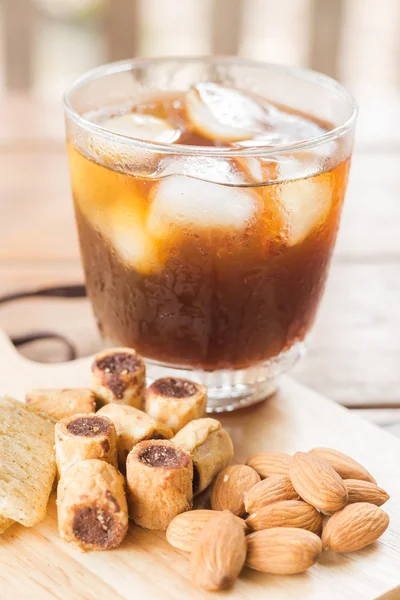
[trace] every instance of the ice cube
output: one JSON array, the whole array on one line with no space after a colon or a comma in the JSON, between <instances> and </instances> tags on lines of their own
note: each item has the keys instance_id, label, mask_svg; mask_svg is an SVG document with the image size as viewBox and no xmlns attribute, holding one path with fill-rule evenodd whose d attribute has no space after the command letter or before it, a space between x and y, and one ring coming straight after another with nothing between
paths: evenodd
<instances>
[{"instance_id":1,"label":"ice cube","mask_svg":"<svg viewBox=\"0 0 400 600\"><path fill-rule=\"evenodd\" d=\"M287 142L298 142L319 137L328 131L318 123L302 115L281 110L275 106L270 113L270 122L273 123L274 128L282 137L287 139Z\"/></svg>"},{"instance_id":2,"label":"ice cube","mask_svg":"<svg viewBox=\"0 0 400 600\"><path fill-rule=\"evenodd\" d=\"M265 183L290 181L296 179L314 176L320 172L323 164L320 156L316 156L313 151L302 151L300 152L286 153L270 155L268 158L256 157L241 157L236 159L247 176L247 180L256 183Z\"/></svg>"},{"instance_id":3,"label":"ice cube","mask_svg":"<svg viewBox=\"0 0 400 600\"><path fill-rule=\"evenodd\" d=\"M129 268L133 268L142 273L149 273L159 268L160 264L157 246L147 231L145 219L145 201L138 188L132 188L125 194L111 199L107 196L107 202L94 201L80 204L80 209L91 225L113 249L118 256Z\"/></svg>"},{"instance_id":4,"label":"ice cube","mask_svg":"<svg viewBox=\"0 0 400 600\"><path fill-rule=\"evenodd\" d=\"M156 185L148 220L148 229L153 235L160 237L181 228L190 228L194 230L230 229L235 231L242 230L248 225L256 213L258 201L257 196L252 190L243 188L231 187L208 182L180 175L176 175L163 179Z\"/></svg>"},{"instance_id":5,"label":"ice cube","mask_svg":"<svg viewBox=\"0 0 400 600\"><path fill-rule=\"evenodd\" d=\"M321 144L315 145L311 150L312 152L319 161L327 159L336 155L339 149L337 142L334 140L329 142L325 142Z\"/></svg>"},{"instance_id":6,"label":"ice cube","mask_svg":"<svg viewBox=\"0 0 400 600\"><path fill-rule=\"evenodd\" d=\"M149 234L148 236L145 225L131 224L121 221L112 221L109 232L109 237L112 245L122 261L125 262L128 268L133 268L144 275L155 271L161 266L154 243Z\"/></svg>"},{"instance_id":7,"label":"ice cube","mask_svg":"<svg viewBox=\"0 0 400 600\"><path fill-rule=\"evenodd\" d=\"M84 151L90 154L95 161L117 171L141 177L154 177L159 167L161 156L152 150L140 145L132 146L120 139L97 136L88 136ZM131 113L101 121L100 125L109 131L122 134L126 137L142 141L172 143L180 137L180 131L171 127L165 120L157 118L151 115Z\"/></svg>"},{"instance_id":8,"label":"ice cube","mask_svg":"<svg viewBox=\"0 0 400 600\"><path fill-rule=\"evenodd\" d=\"M245 140L238 141L237 144L241 147L261 147L267 148L284 145L293 142L293 137L286 133L275 130L270 130L259 134Z\"/></svg>"},{"instance_id":9,"label":"ice cube","mask_svg":"<svg viewBox=\"0 0 400 600\"><path fill-rule=\"evenodd\" d=\"M132 211L128 211L123 207L116 207L111 212L108 220L107 235L112 246L123 262L125 262L128 268L133 268L140 273L147 274L157 270L160 266L160 262L158 252L158 248L151 236L147 231L146 224L142 216Z\"/></svg>"},{"instance_id":10,"label":"ice cube","mask_svg":"<svg viewBox=\"0 0 400 600\"><path fill-rule=\"evenodd\" d=\"M243 170L239 168L239 164L235 159L229 160L224 157L219 158L206 156L168 156L162 162L157 175L163 177L174 175L183 175L215 183L235 185L244 185L249 183L248 178Z\"/></svg>"},{"instance_id":11,"label":"ice cube","mask_svg":"<svg viewBox=\"0 0 400 600\"><path fill-rule=\"evenodd\" d=\"M321 164L311 152L307 151L303 151L282 155L277 155L277 163L278 175L277 179L282 182L296 180L317 175L321 170Z\"/></svg>"},{"instance_id":12,"label":"ice cube","mask_svg":"<svg viewBox=\"0 0 400 600\"><path fill-rule=\"evenodd\" d=\"M303 115L283 110L272 104L268 104L268 129L256 134L248 139L237 141L239 147L261 147L269 148L273 147L279 149L280 146L297 143L307 140L320 137L328 130L318 123ZM321 146L315 146L315 153L319 155ZM329 149L331 152L332 148L330 145Z\"/></svg>"},{"instance_id":13,"label":"ice cube","mask_svg":"<svg viewBox=\"0 0 400 600\"><path fill-rule=\"evenodd\" d=\"M238 157L236 160L241 169L244 171L247 181L253 184L268 183L277 180L279 172L279 166L277 160L273 157L266 159L255 157Z\"/></svg>"},{"instance_id":14,"label":"ice cube","mask_svg":"<svg viewBox=\"0 0 400 600\"><path fill-rule=\"evenodd\" d=\"M260 148L260 157L243 158L252 179L257 182L266 182L279 179L280 181L313 175L320 170L322 154L318 152L319 145L311 150L279 154L279 147L289 144L297 143L303 140L321 136L325 131L320 125L300 115L288 113L270 104L268 108L269 129L251 138L237 142L236 147L253 148ZM266 158L262 158L262 147L270 151L272 148L276 155L270 155Z\"/></svg>"},{"instance_id":15,"label":"ice cube","mask_svg":"<svg viewBox=\"0 0 400 600\"><path fill-rule=\"evenodd\" d=\"M209 82L202 82L190 88L186 95L185 104L187 115L194 129L203 136L215 140L227 142L234 142L251 138L268 127L267 118L268 114L265 108L250 97L237 90Z\"/></svg>"},{"instance_id":16,"label":"ice cube","mask_svg":"<svg viewBox=\"0 0 400 600\"><path fill-rule=\"evenodd\" d=\"M123 115L116 116L100 123L102 127L114 133L122 134L124 136L146 141L169 143L175 142L180 136L180 131L174 128L164 120L151 115L138 113L131 113Z\"/></svg>"},{"instance_id":17,"label":"ice cube","mask_svg":"<svg viewBox=\"0 0 400 600\"><path fill-rule=\"evenodd\" d=\"M329 179L321 179L321 175L316 177L283 183L279 186L278 197L278 201L284 218L286 231L286 241L289 246L293 246L302 242L310 233L324 222L330 210L332 199L332 189Z\"/></svg>"}]
</instances>

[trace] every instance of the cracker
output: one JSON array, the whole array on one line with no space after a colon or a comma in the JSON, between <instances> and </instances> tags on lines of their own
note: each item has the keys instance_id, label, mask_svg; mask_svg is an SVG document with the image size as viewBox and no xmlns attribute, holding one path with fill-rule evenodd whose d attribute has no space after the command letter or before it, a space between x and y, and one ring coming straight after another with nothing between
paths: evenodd
<instances>
[{"instance_id":1,"label":"cracker","mask_svg":"<svg viewBox=\"0 0 400 600\"><path fill-rule=\"evenodd\" d=\"M0 515L5 518L12 519L26 526L31 526L41 521L45 517L47 504L52 487L56 472L54 445L54 425L29 411L19 402L9 397L0 397Z\"/></svg>"},{"instance_id":2,"label":"cracker","mask_svg":"<svg viewBox=\"0 0 400 600\"><path fill-rule=\"evenodd\" d=\"M28 409L46 418L50 418L55 421L78 414L87 414L94 413L96 408L94 393L88 388L50 389L34 389L29 391L26 396L26 404Z\"/></svg>"}]
</instances>

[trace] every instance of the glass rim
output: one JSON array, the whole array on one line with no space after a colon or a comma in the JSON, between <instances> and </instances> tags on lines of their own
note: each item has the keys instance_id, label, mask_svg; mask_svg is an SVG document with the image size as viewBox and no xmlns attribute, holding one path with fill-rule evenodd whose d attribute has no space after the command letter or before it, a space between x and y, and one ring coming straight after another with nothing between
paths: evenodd
<instances>
[{"instance_id":1,"label":"glass rim","mask_svg":"<svg viewBox=\"0 0 400 600\"><path fill-rule=\"evenodd\" d=\"M219 157L230 156L248 156L267 157L281 153L305 150L337 139L353 128L358 112L358 107L353 97L343 85L329 76L311 69L293 67L272 63L230 56L173 56L142 58L134 58L108 63L87 71L76 79L64 93L63 100L65 114L77 125L90 133L113 141L118 140L125 145L135 148L164 154L199 155ZM246 67L270 70L291 76L304 81L317 84L337 94L350 106L350 116L341 124L320 135L296 142L272 146L253 146L242 148L236 148L188 145L146 141L113 132L89 120L77 112L73 107L71 101L71 95L88 83L105 76L130 71L136 68L172 62L183 63L200 62L213 64L231 64Z\"/></svg>"}]
</instances>

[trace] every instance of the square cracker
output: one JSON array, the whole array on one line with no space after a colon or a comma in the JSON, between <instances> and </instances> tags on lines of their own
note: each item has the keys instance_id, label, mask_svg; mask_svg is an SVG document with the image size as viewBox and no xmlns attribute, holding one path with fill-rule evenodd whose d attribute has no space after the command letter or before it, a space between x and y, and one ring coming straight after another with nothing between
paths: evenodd
<instances>
[{"instance_id":1,"label":"square cracker","mask_svg":"<svg viewBox=\"0 0 400 600\"><path fill-rule=\"evenodd\" d=\"M9 397L0 397L0 515L5 518L12 519L26 526L32 526L40 521L45 517L48 499L51 491L56 472L54 445L54 425L28 410L19 402Z\"/></svg>"}]
</instances>

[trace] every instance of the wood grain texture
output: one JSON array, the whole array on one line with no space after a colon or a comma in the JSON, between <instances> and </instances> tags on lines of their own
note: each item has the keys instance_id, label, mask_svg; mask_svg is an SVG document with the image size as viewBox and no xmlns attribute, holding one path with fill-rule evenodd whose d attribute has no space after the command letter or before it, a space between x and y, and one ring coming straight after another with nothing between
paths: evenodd
<instances>
[{"instance_id":1,"label":"wood grain texture","mask_svg":"<svg viewBox=\"0 0 400 600\"><path fill-rule=\"evenodd\" d=\"M309 343L309 354L295 367L294 374L303 383L323 393L329 393L332 398L348 406L400 406L400 373L397 367L400 354L400 313L398 309L400 305L400 265L396 263L372 264L357 264L335 260L332 266L326 291Z\"/></svg>"},{"instance_id":2,"label":"wood grain texture","mask_svg":"<svg viewBox=\"0 0 400 600\"><path fill-rule=\"evenodd\" d=\"M0 246L0 260L24 260L28 263L38 260L77 259L79 255L75 229L68 173L68 167L65 153L50 151L38 152L11 150L1 155L0 168L0 192L2 211L2 218L0 222L0 234L2 242Z\"/></svg>"},{"instance_id":3,"label":"wood grain texture","mask_svg":"<svg viewBox=\"0 0 400 600\"><path fill-rule=\"evenodd\" d=\"M400 240L397 226L400 216L400 204L398 200L398 192L400 184L400 171L398 167L400 156L398 152L366 152L358 151L353 155L349 181L335 255L337 260L358 264L388 264L400 261Z\"/></svg>"},{"instance_id":4,"label":"wood grain texture","mask_svg":"<svg viewBox=\"0 0 400 600\"><path fill-rule=\"evenodd\" d=\"M322 445L334 447L353 456L367 467L392 497L385 507L391 518L391 525L379 542L359 552L343 555L324 553L319 562L303 575L274 577L246 569L234 588L224 596L234 599L254 600L268 597L285 600L304 598L311 600L346 598L372 600L389 593L400 594L400 468L397 458L400 451L400 440L364 421L337 405L286 378L275 396L253 407L222 416L221 421L232 436L235 448L235 461L244 462L250 454L260 450L292 453ZM0 539L0 587L4 600L63 598L105 599L112 597L118 600L137 598L160 600L186 598L200 599L209 597L208 593L192 588L189 579L189 556L168 546L163 533L146 531L133 526L121 547L113 551L81 554L60 540L57 530L55 502L52 497L45 521L30 530L14 524ZM83 385L89 382L89 359L61 365L39 365L21 358L1 334L0 341L1 366L0 373L0 390L22 397L29 386L58 385L67 378L70 385Z\"/></svg>"}]
</instances>

